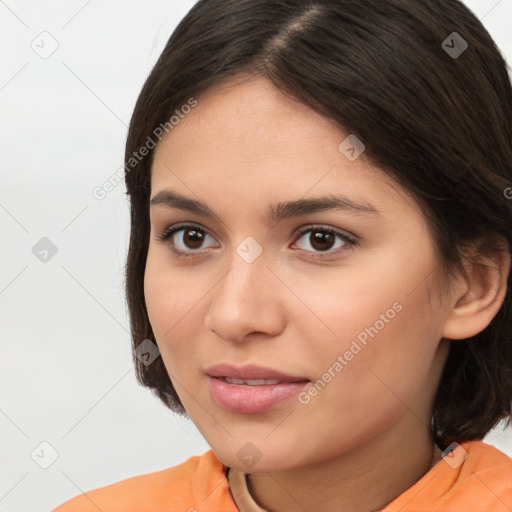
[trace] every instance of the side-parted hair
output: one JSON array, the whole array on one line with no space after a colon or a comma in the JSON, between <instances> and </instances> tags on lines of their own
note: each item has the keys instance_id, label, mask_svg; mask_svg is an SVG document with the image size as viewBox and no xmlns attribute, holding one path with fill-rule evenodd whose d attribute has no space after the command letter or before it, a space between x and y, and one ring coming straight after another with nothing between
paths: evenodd
<instances>
[{"instance_id":1,"label":"side-parted hair","mask_svg":"<svg viewBox=\"0 0 512 512\"><path fill-rule=\"evenodd\" d=\"M512 87L505 60L487 31L473 13L459 0L199 0L175 29L144 85L133 112L126 145L125 162L132 158L159 126L167 126L174 112L212 86L242 72L265 77L282 91L335 122L342 130L356 135L366 146L364 157L406 189L417 199L431 231L439 261L439 289L456 271L468 276L463 264L471 246L478 242L481 254L490 255L498 251L512 251ZM483 438L501 419L512 419L512 344L511 275L507 276L507 294L499 311L485 330L466 340L453 340L434 401L431 426L435 441L443 450L449 443ZM126 292L130 318L133 350L146 338L156 342L148 317L144 294L144 276L150 232L149 205L153 149L126 170L125 179L131 207L131 229L126 271ZM134 356L138 381L153 391L173 412L186 415L160 356L148 367Z\"/></svg>"}]
</instances>

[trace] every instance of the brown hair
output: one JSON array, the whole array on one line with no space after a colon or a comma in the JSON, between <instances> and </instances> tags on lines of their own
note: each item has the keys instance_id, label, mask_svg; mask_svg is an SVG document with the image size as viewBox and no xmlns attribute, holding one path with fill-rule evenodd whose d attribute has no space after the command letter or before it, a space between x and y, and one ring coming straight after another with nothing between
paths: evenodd
<instances>
[{"instance_id":1,"label":"brown hair","mask_svg":"<svg viewBox=\"0 0 512 512\"><path fill-rule=\"evenodd\" d=\"M157 126L163 126L178 108L214 85L241 71L264 76L285 92L329 118L364 142L366 157L414 195L428 220L438 254L442 273L464 272L463 260L470 243L480 240L482 252L509 250L512 245L512 203L504 192L512 183L512 90L505 60L484 26L459 0L199 0L177 26L144 85L134 109L126 145L126 162L144 145ZM512 402L512 318L509 275L505 302L488 327L470 339L453 341L435 399L431 427L434 438L442 449L453 441L480 439L504 417L510 421ZM143 284L150 229L149 200L153 149L147 157L126 168L126 184L131 206L131 230L126 272L126 289L134 350L145 339L155 340L146 309ZM186 414L160 357L147 367L134 357L139 382L150 389L174 412Z\"/></svg>"}]
</instances>

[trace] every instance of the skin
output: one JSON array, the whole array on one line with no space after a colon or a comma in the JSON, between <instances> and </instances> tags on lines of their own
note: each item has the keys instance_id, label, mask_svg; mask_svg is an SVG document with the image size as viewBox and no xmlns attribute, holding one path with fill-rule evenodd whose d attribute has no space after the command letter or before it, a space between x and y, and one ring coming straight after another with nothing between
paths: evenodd
<instances>
[{"instance_id":1,"label":"skin","mask_svg":"<svg viewBox=\"0 0 512 512\"><path fill-rule=\"evenodd\" d=\"M428 224L413 197L362 156L350 162L337 147L348 135L322 116L283 94L264 78L240 75L205 92L194 108L157 147L152 169L151 198L166 188L207 203L222 221L159 204L150 207L151 233L145 276L145 296L150 321L165 365L187 413L224 465L250 473L249 490L256 501L269 511L374 511L380 509L424 475L439 457L429 431L433 399L449 349L449 338L465 338L483 330L497 312L504 298L509 259L498 260L499 272L473 273L470 281L456 275L442 294L432 279L439 267ZM231 413L218 406L210 396L205 369L217 363L257 364L318 381L364 329L371 326L397 301L402 308L307 405L292 397L264 414ZM264 216L267 206L276 202L334 193L371 202L381 214L360 214L339 210L320 211L273 223ZM333 228L354 236L359 243L353 247L337 237L329 256L311 243L310 232L296 236L297 229L311 225ZM174 246L195 255L179 259L171 250L172 241L157 241L158 234L180 222L193 222L210 234L199 244L187 246L183 230L174 235ZM237 254L236 247L250 235L264 251L250 264ZM261 452L261 459L249 470L236 454L249 441Z\"/></svg>"}]
</instances>

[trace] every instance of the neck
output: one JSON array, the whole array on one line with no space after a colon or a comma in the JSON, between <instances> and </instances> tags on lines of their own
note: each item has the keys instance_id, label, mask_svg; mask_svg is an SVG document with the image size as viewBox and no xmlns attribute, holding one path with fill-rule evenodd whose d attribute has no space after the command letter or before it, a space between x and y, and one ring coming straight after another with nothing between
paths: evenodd
<instances>
[{"instance_id":1,"label":"neck","mask_svg":"<svg viewBox=\"0 0 512 512\"><path fill-rule=\"evenodd\" d=\"M254 500L263 508L271 512L304 512L304 510L314 510L318 512L341 510L345 512L377 512L410 487L433 467L440 459L441 451L436 447L429 431L424 426L420 429L406 429L393 439L388 435L381 436L339 456L303 467L272 473L255 473L248 475L248 489Z\"/></svg>"}]
</instances>

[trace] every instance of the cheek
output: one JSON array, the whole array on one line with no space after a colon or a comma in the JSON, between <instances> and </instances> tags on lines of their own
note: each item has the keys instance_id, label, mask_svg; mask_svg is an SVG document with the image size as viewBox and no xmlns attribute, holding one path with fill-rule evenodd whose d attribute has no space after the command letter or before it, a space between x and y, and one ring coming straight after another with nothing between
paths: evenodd
<instances>
[{"instance_id":1,"label":"cheek","mask_svg":"<svg viewBox=\"0 0 512 512\"><path fill-rule=\"evenodd\" d=\"M155 335L165 333L185 314L189 302L195 295L196 301L199 293L195 285L197 281L191 279L182 271L174 269L170 263L170 257L166 250L160 247L154 247L150 242L144 277L144 293L149 316Z\"/></svg>"},{"instance_id":2,"label":"cheek","mask_svg":"<svg viewBox=\"0 0 512 512\"><path fill-rule=\"evenodd\" d=\"M330 329L328 338L323 342L315 345L314 363L318 378L329 383L321 393L329 401L344 401L348 410L356 410L358 400L374 404L376 396L387 397L392 401L397 401L397 397L410 398L427 378L431 370L439 342L443 318L431 307L425 278L433 263L427 249L412 259L402 252L381 256L380 265L365 265L366 270L354 269L344 277L342 284L333 280L325 280L317 286L308 281L309 290L308 303L313 311L318 312L319 321L303 326L302 333L309 332L312 340L315 330L326 324Z\"/></svg>"},{"instance_id":3,"label":"cheek","mask_svg":"<svg viewBox=\"0 0 512 512\"><path fill-rule=\"evenodd\" d=\"M428 396L431 379L436 367L436 356L440 338L440 324L433 315L429 315L427 295L420 292L394 303L397 307L385 308L388 304L384 303L382 308L377 308L373 317L367 317L368 323L364 326L352 324L350 334L342 337L342 342L337 344L336 349L323 354L324 365L319 370L324 373L318 375L322 380L329 379L329 375L324 374L330 370L336 375L324 390L326 403L340 408L345 411L352 411L350 421L356 426L369 411L383 422L390 420L403 411L406 405L418 400L423 403L421 396ZM338 356L342 358L340 363Z\"/></svg>"},{"instance_id":4,"label":"cheek","mask_svg":"<svg viewBox=\"0 0 512 512\"><path fill-rule=\"evenodd\" d=\"M197 320L198 314L202 314L202 306L201 299L207 291L199 286L200 280L185 272L174 269L170 264L164 251L156 250L152 251L150 246L147 260L144 279L144 291L147 310L150 323L165 364L169 370L178 363L188 365L194 360L194 348L190 341L197 338L201 323Z\"/></svg>"},{"instance_id":5,"label":"cheek","mask_svg":"<svg viewBox=\"0 0 512 512\"><path fill-rule=\"evenodd\" d=\"M144 295L149 318L154 334L158 339L164 328L164 321L170 311L174 311L173 294L166 292L167 282L167 277L165 273L165 269L158 261L150 247L148 254L145 271L144 280Z\"/></svg>"}]
</instances>

